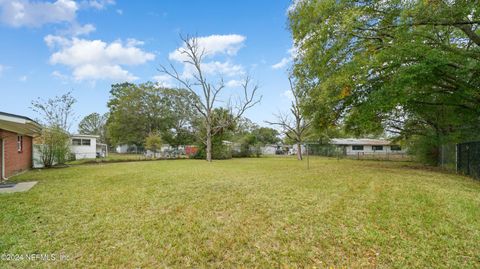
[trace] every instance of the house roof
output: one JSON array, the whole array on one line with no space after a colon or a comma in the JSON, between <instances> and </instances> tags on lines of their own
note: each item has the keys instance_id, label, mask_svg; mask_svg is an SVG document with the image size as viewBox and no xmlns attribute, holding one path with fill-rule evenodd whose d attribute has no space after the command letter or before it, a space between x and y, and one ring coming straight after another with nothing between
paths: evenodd
<instances>
[{"instance_id":1,"label":"house roof","mask_svg":"<svg viewBox=\"0 0 480 269\"><path fill-rule=\"evenodd\" d=\"M330 143L336 145L389 145L392 143L388 140L380 139L361 139L347 138L345 139L331 139Z\"/></svg>"},{"instance_id":2,"label":"house roof","mask_svg":"<svg viewBox=\"0 0 480 269\"><path fill-rule=\"evenodd\" d=\"M39 135L42 129L41 125L35 121L27 117L4 112L0 112L0 129L6 130L12 132L30 136L34 136Z\"/></svg>"},{"instance_id":3,"label":"house roof","mask_svg":"<svg viewBox=\"0 0 480 269\"><path fill-rule=\"evenodd\" d=\"M90 135L78 134L75 134L71 135L71 138L100 138L100 136L98 135Z\"/></svg>"},{"instance_id":4,"label":"house roof","mask_svg":"<svg viewBox=\"0 0 480 269\"><path fill-rule=\"evenodd\" d=\"M33 122L37 123L38 124L37 122L28 117L20 115L13 114L0 111L0 115L5 116L19 118Z\"/></svg>"}]
</instances>

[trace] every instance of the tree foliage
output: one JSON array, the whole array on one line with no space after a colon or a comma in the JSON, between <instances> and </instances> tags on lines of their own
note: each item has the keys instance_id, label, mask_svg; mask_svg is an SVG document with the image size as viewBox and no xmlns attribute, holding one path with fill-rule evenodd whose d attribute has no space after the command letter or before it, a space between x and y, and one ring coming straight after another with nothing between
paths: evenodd
<instances>
[{"instance_id":1,"label":"tree foliage","mask_svg":"<svg viewBox=\"0 0 480 269\"><path fill-rule=\"evenodd\" d=\"M145 139L151 132L158 132L166 142L175 145L192 143L193 122L197 119L197 115L191 103L192 97L188 91L181 89L174 89L162 88L150 82L138 85L129 83L117 84L113 85L110 92L111 96L108 105L110 111L107 126L108 136L110 143L114 145L125 144L144 145Z\"/></svg>"},{"instance_id":2,"label":"tree foliage","mask_svg":"<svg viewBox=\"0 0 480 269\"><path fill-rule=\"evenodd\" d=\"M100 141L103 143L107 142L106 141L106 122L108 118L108 114L101 115L98 113L91 113L83 118L80 122L78 127L78 131L80 134L91 135L96 135L100 136Z\"/></svg>"},{"instance_id":3,"label":"tree foliage","mask_svg":"<svg viewBox=\"0 0 480 269\"><path fill-rule=\"evenodd\" d=\"M74 104L78 101L72 96L71 92L68 92L60 96L56 96L52 98L45 100L39 97L31 102L31 108L34 112L38 113L40 117L39 122L44 126L54 128L59 128L67 132L68 132L70 128L75 115L73 109Z\"/></svg>"},{"instance_id":4,"label":"tree foliage","mask_svg":"<svg viewBox=\"0 0 480 269\"><path fill-rule=\"evenodd\" d=\"M227 86L221 75L216 82L214 78L208 76L203 67L205 58L208 54L208 50L200 45L197 37L181 36L182 46L179 50L180 54L185 57L184 64L193 71L190 79L180 74L174 65L171 62L168 69L166 66L161 65L159 71L169 76L182 85L185 89L189 90L193 97L192 102L197 111L202 118L201 122L205 131L203 136L198 138L204 142L206 149L206 160L210 162L212 159L212 148L214 136L226 127L240 119L245 112L257 104L261 100L256 97L258 85L252 83L251 79L248 75L242 80L241 85L243 91L240 96L233 105L228 102L227 106L223 108L229 111L229 114L234 116L231 118L224 118L232 121L226 122L215 119L215 110L219 104L221 96Z\"/></svg>"},{"instance_id":5,"label":"tree foliage","mask_svg":"<svg viewBox=\"0 0 480 269\"><path fill-rule=\"evenodd\" d=\"M70 136L66 131L62 129L57 126L51 127L45 127L42 129L42 133L38 140L41 141L36 146L39 151L39 161L47 168L51 167L55 165L61 165L65 164L68 158L70 152L69 145L69 140Z\"/></svg>"},{"instance_id":6,"label":"tree foliage","mask_svg":"<svg viewBox=\"0 0 480 269\"><path fill-rule=\"evenodd\" d=\"M40 161L45 167L51 167L56 164L61 165L65 164L68 159L70 154L69 145L69 130L75 115L73 109L76 99L72 96L71 92L68 92L60 96L53 97L46 100L39 98L31 102L32 106L31 108L34 112L38 113L40 117L39 121L43 126L42 133L38 140L39 142L36 147L39 149Z\"/></svg>"},{"instance_id":7,"label":"tree foliage","mask_svg":"<svg viewBox=\"0 0 480 269\"><path fill-rule=\"evenodd\" d=\"M211 159L229 159L232 157L231 146L232 138L234 138L237 125L237 121L235 121L235 116L231 114L229 110L224 108L216 108L212 110L212 125L217 127L215 134L212 138L212 146ZM195 157L201 159L207 159L207 145L203 139L199 141L199 150ZM199 137L205 137L207 132L205 123L201 122L197 125L199 129L198 128ZM205 119L201 118L198 120L202 121Z\"/></svg>"},{"instance_id":8,"label":"tree foliage","mask_svg":"<svg viewBox=\"0 0 480 269\"><path fill-rule=\"evenodd\" d=\"M480 127L480 34L479 30L480 16L479 1L443 1L439 0L425 1L306 1L299 2L289 14L290 26L298 53L293 71L300 84L310 90L304 104L306 115L313 119L317 129L342 124L355 134L379 134L384 130L401 138L409 139L420 136L435 140L435 145L451 141L461 141L478 137L476 130Z\"/></svg>"},{"instance_id":9,"label":"tree foliage","mask_svg":"<svg viewBox=\"0 0 480 269\"><path fill-rule=\"evenodd\" d=\"M154 153L154 157L155 156L158 150L161 149L162 145L163 144L162 139L159 133L152 132L146 137L145 142L145 148L152 151Z\"/></svg>"}]
</instances>

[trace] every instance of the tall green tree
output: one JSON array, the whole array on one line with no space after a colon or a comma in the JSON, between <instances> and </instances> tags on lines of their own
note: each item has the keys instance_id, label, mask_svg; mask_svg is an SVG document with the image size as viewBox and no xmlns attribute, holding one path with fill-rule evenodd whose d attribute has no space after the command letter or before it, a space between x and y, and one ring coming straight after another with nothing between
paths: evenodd
<instances>
[{"instance_id":1,"label":"tall green tree","mask_svg":"<svg viewBox=\"0 0 480 269\"><path fill-rule=\"evenodd\" d=\"M215 108L212 112L212 124L217 127L215 134L212 138L212 150L211 159L228 159L232 157L231 150L231 143L234 137L234 133L237 128L237 121L235 121L235 117L228 109L222 108ZM197 132L199 139L198 138L199 147L199 151L197 154L196 158L200 158L205 159L207 155L207 144L205 138L207 134L206 126L204 122L200 122L205 119L199 118L199 123L196 125L198 129Z\"/></svg>"},{"instance_id":2,"label":"tall green tree","mask_svg":"<svg viewBox=\"0 0 480 269\"><path fill-rule=\"evenodd\" d=\"M91 113L83 118L80 122L78 127L78 131L80 134L91 135L96 135L100 136L100 141L103 143L107 142L106 141L106 123L108 118L108 114L101 115L98 113Z\"/></svg>"},{"instance_id":3,"label":"tall green tree","mask_svg":"<svg viewBox=\"0 0 480 269\"><path fill-rule=\"evenodd\" d=\"M111 96L108 105L110 111L107 126L109 140L113 145L126 144L144 145L145 139L150 133L155 132L160 133L163 139L168 143L175 145L192 143L191 134L194 131L192 125L196 116L193 106L191 103L191 97L187 91L182 89L169 89L159 87L153 83L150 82L138 85L129 83L117 84L113 85L110 92Z\"/></svg>"},{"instance_id":4,"label":"tall green tree","mask_svg":"<svg viewBox=\"0 0 480 269\"><path fill-rule=\"evenodd\" d=\"M166 88L162 90L165 100L165 104L168 111L167 120L169 123L169 128L162 136L166 142L172 146L195 144L197 140L195 129L198 127L194 125L198 123L199 115L192 102L195 97L191 92L185 89L168 89Z\"/></svg>"},{"instance_id":5,"label":"tall green tree","mask_svg":"<svg viewBox=\"0 0 480 269\"><path fill-rule=\"evenodd\" d=\"M480 1L444 1L440 0L422 1L312 1L300 1L289 13L290 27L298 53L293 73L309 92L304 104L306 114L314 120L314 125L318 128L342 124L357 135L387 132L407 139L420 136L435 140L435 145L453 141L472 139L480 125L480 28Z\"/></svg>"},{"instance_id":6,"label":"tall green tree","mask_svg":"<svg viewBox=\"0 0 480 269\"><path fill-rule=\"evenodd\" d=\"M154 158L156 158L157 152L162 146L162 140L160 134L156 133L153 132L148 135L145 140L145 148L152 151L154 155Z\"/></svg>"}]
</instances>

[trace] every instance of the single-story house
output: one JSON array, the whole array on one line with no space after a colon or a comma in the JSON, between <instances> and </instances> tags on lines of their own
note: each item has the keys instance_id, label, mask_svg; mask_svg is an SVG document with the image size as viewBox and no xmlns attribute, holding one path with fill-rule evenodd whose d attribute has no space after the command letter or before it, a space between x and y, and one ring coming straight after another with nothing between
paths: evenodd
<instances>
[{"instance_id":1,"label":"single-story house","mask_svg":"<svg viewBox=\"0 0 480 269\"><path fill-rule=\"evenodd\" d=\"M7 178L32 167L32 153L33 155L32 146L33 137L40 136L42 128L38 123L28 117L2 112L0 112L0 179L7 179Z\"/></svg>"},{"instance_id":2,"label":"single-story house","mask_svg":"<svg viewBox=\"0 0 480 269\"><path fill-rule=\"evenodd\" d=\"M117 145L115 149L116 153L124 154L129 153L139 153L143 151L144 150L140 147L136 145L132 144L120 144L122 145Z\"/></svg>"},{"instance_id":3,"label":"single-story house","mask_svg":"<svg viewBox=\"0 0 480 269\"><path fill-rule=\"evenodd\" d=\"M263 155L275 155L280 149L281 151L281 146L274 144L269 144L262 147L261 146L261 151Z\"/></svg>"},{"instance_id":4,"label":"single-story house","mask_svg":"<svg viewBox=\"0 0 480 269\"><path fill-rule=\"evenodd\" d=\"M346 139L331 139L330 144L339 146L343 148L345 155L370 154L375 153L383 153L402 154L406 152L400 145L392 144L391 141L382 139L360 139L348 138Z\"/></svg>"},{"instance_id":5,"label":"single-story house","mask_svg":"<svg viewBox=\"0 0 480 269\"><path fill-rule=\"evenodd\" d=\"M78 135L71 135L70 152L74 155L76 160L81 159L92 159L98 157L106 157L108 153L107 146L106 144L98 143L97 141L100 137L96 135L82 135L76 134Z\"/></svg>"}]
</instances>

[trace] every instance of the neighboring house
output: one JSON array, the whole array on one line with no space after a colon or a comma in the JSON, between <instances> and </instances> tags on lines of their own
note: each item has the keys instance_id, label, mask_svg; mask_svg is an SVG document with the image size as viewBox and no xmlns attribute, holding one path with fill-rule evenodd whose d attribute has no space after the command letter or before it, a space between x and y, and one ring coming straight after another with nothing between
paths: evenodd
<instances>
[{"instance_id":1,"label":"neighboring house","mask_svg":"<svg viewBox=\"0 0 480 269\"><path fill-rule=\"evenodd\" d=\"M32 167L32 145L33 137L39 136L41 133L41 127L38 123L31 119L23 116L0 112L0 179L7 179L7 178Z\"/></svg>"},{"instance_id":2,"label":"neighboring house","mask_svg":"<svg viewBox=\"0 0 480 269\"><path fill-rule=\"evenodd\" d=\"M298 148L297 144L295 144L291 146L288 152L290 156L291 155L296 155L298 150ZM300 148L301 148L301 152L303 156L304 155L306 154L306 149L305 145L302 144Z\"/></svg>"},{"instance_id":3,"label":"neighboring house","mask_svg":"<svg viewBox=\"0 0 480 269\"><path fill-rule=\"evenodd\" d=\"M331 139L330 144L339 146L343 148L345 155L369 154L378 153L383 153L402 154L406 153L405 149L399 145L391 144L391 142L387 140L379 139L357 139L350 138L346 139Z\"/></svg>"},{"instance_id":4,"label":"neighboring house","mask_svg":"<svg viewBox=\"0 0 480 269\"><path fill-rule=\"evenodd\" d=\"M107 144L97 143L97 141L100 137L97 135L71 135L71 139L70 150L73 155L74 155L76 160L81 159L92 159L98 157L107 157Z\"/></svg>"},{"instance_id":5,"label":"neighboring house","mask_svg":"<svg viewBox=\"0 0 480 269\"><path fill-rule=\"evenodd\" d=\"M138 146L134 145L124 144L120 144L122 145L118 145L115 149L116 152L119 153L123 154L128 153L139 153L141 149Z\"/></svg>"},{"instance_id":6,"label":"neighboring house","mask_svg":"<svg viewBox=\"0 0 480 269\"><path fill-rule=\"evenodd\" d=\"M266 145L262 147L261 146L261 151L263 155L275 155L277 152L281 147L279 145L271 144L270 145Z\"/></svg>"}]
</instances>

